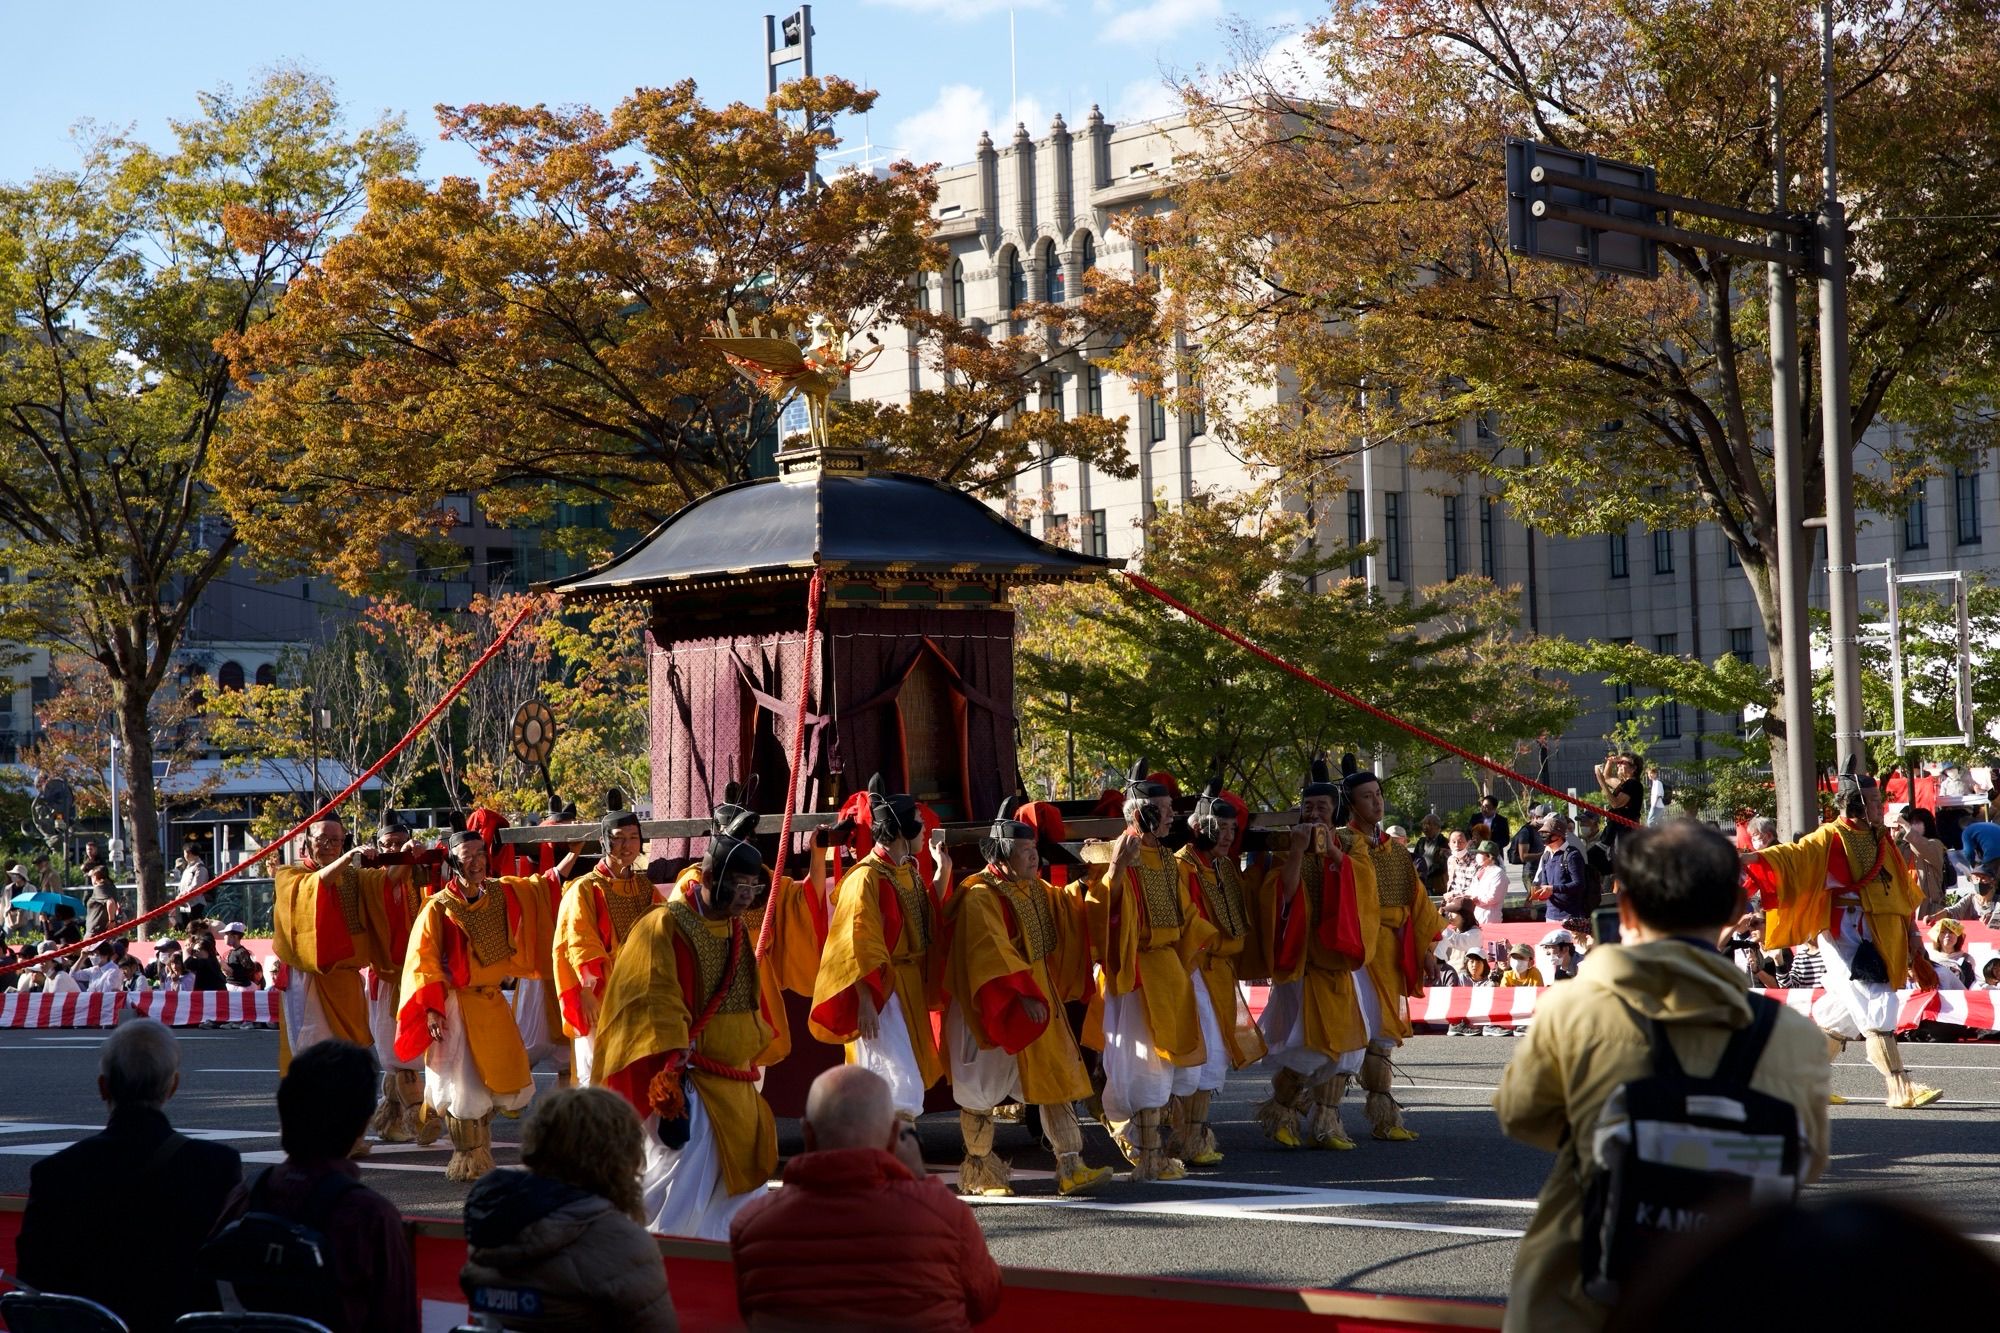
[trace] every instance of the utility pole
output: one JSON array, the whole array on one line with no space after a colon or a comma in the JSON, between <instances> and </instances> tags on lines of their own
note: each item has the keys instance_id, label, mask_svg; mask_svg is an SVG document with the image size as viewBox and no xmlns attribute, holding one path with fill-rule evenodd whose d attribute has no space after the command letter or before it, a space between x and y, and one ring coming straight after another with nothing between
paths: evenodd
<instances>
[{"instance_id":1,"label":"utility pole","mask_svg":"<svg viewBox=\"0 0 2000 1333\"><path fill-rule=\"evenodd\" d=\"M1780 660L1775 663L1782 682L1782 720L1787 740L1785 772L1788 800L1780 814L1782 835L1788 840L1802 835L1819 825L1815 788L1810 645L1807 600L1811 546L1804 523L1804 478L1800 415L1800 380L1795 279L1790 266L1775 260L1767 264L1771 358L1777 587L1780 617ZM1778 75L1769 79L1772 122L1773 208L1780 215L1787 211L1789 186L1782 118L1782 88ZM1772 231L1768 242L1775 247L1784 246L1785 237Z\"/></svg>"},{"instance_id":2,"label":"utility pole","mask_svg":"<svg viewBox=\"0 0 2000 1333\"><path fill-rule=\"evenodd\" d=\"M1835 763L1843 772L1850 763L1860 766L1863 725L1859 656L1859 621L1848 351L1847 343L1845 210L1837 194L1837 151L1834 121L1836 94L1831 0L1821 0L1823 113L1823 196L1816 221L1819 276L1821 375L1829 595L1835 722Z\"/></svg>"}]
</instances>

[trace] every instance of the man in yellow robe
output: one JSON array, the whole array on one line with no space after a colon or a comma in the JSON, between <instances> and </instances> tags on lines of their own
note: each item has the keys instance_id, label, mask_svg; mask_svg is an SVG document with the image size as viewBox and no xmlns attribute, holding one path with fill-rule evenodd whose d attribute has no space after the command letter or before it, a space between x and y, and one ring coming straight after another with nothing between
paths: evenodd
<instances>
[{"instance_id":1,"label":"man in yellow robe","mask_svg":"<svg viewBox=\"0 0 2000 1333\"><path fill-rule=\"evenodd\" d=\"M1413 1033L1406 1014L1406 999L1422 995L1425 981L1435 976L1437 963L1433 946L1442 933L1443 923L1415 871L1415 863L1406 847L1382 834L1383 794L1379 780L1367 770L1350 770L1343 779L1350 821L1336 842L1337 853L1351 861L1357 899L1374 903L1374 937L1366 952L1366 982L1357 979L1357 996L1367 1027L1368 1044L1359 1073L1373 1138L1390 1142L1412 1142L1419 1136L1404 1125L1401 1110L1393 1095L1391 1053Z\"/></svg>"},{"instance_id":2,"label":"man in yellow robe","mask_svg":"<svg viewBox=\"0 0 2000 1333\"><path fill-rule=\"evenodd\" d=\"M914 851L924 828L914 798L904 794L885 795L871 782L869 814L872 849L840 880L814 988L810 1028L821 1041L847 1044L847 1061L869 1068L889 1082L899 1115L912 1120L922 1113L926 1091L946 1073L936 1045L930 1014L940 1005L944 954L939 906L920 876Z\"/></svg>"},{"instance_id":3,"label":"man in yellow robe","mask_svg":"<svg viewBox=\"0 0 2000 1333\"><path fill-rule=\"evenodd\" d=\"M945 987L948 1000L944 1034L954 1096L958 1102L966 1156L958 1172L961 1194L1012 1196L1010 1164L993 1152L996 1107L1018 1100L1039 1107L1043 1130L1056 1156L1058 1190L1063 1196L1083 1192L1111 1177L1109 1169L1084 1166L1074 1101L1090 1096L1091 1084L1062 1004L1083 995L1090 973L1088 920L1079 884L1057 888L1040 877L1043 855L1034 827L1013 818L1016 802L1008 800L980 845L986 868L964 879L947 901L950 941ZM930 835L942 898L951 867L942 829Z\"/></svg>"},{"instance_id":4,"label":"man in yellow robe","mask_svg":"<svg viewBox=\"0 0 2000 1333\"><path fill-rule=\"evenodd\" d=\"M486 845L476 832L461 831L446 843L451 880L422 906L412 930L403 974L396 1053L402 1060L425 1058L425 1101L443 1114L454 1151L446 1170L447 1180L475 1180L493 1168L490 1124L495 1111L519 1111L533 1098L533 1081L521 1033L501 988L504 980L544 976L551 964L555 900L574 853L542 875L489 879Z\"/></svg>"},{"instance_id":5,"label":"man in yellow robe","mask_svg":"<svg viewBox=\"0 0 2000 1333\"><path fill-rule=\"evenodd\" d=\"M736 1211L762 1191L777 1163L774 1116L757 1088L761 1067L777 1058L777 1033L755 949L755 932L745 919L767 887L762 858L751 843L728 830L746 830L736 806L717 810L717 831L700 863L663 908L640 917L614 959L597 1017L594 1069L599 1082L626 1097L645 1119L647 1155L642 1187L649 1229L662 1234L726 1240Z\"/></svg>"},{"instance_id":6,"label":"man in yellow robe","mask_svg":"<svg viewBox=\"0 0 2000 1333\"><path fill-rule=\"evenodd\" d=\"M1354 860L1339 853L1333 828L1336 805L1343 795L1322 760L1315 760L1300 796L1300 823L1290 831L1287 846L1266 877L1276 881L1270 960L1274 994L1264 1016L1264 1034L1271 1047L1267 1060L1275 1066L1272 1096L1258 1107L1258 1123L1281 1146L1349 1150L1355 1146L1341 1122L1339 1107L1349 1081L1361 1070L1369 1038L1361 995L1373 993L1362 973L1377 939L1375 900L1359 883Z\"/></svg>"},{"instance_id":7,"label":"man in yellow robe","mask_svg":"<svg viewBox=\"0 0 2000 1333\"><path fill-rule=\"evenodd\" d=\"M305 851L298 864L274 869L274 953L290 970L290 984L304 987L303 1010L297 1029L281 1032L281 1071L291 1053L331 1037L366 1047L377 1044L368 987L362 969L386 984L392 1008L417 897L407 864L384 865L379 850L364 843L343 850L347 833L340 818L329 816L310 825L303 840ZM384 1076L384 1097L376 1116L384 1119L393 1105L398 1126L414 1119L415 1079L398 1079L393 1071Z\"/></svg>"},{"instance_id":8,"label":"man in yellow robe","mask_svg":"<svg viewBox=\"0 0 2000 1333\"><path fill-rule=\"evenodd\" d=\"M1128 775L1123 811L1128 826L1110 846L1108 864L1100 863L1086 889L1093 954L1098 965L1104 1085L1102 1103L1114 1137L1133 1165L1134 1181L1175 1180L1185 1176L1185 1165L1167 1151L1162 1135L1165 1111L1174 1096L1196 1092L1211 1038L1204 1038L1205 992L1191 976L1216 932L1195 907L1195 869L1172 855L1159 838L1172 821L1171 789L1147 777L1143 758Z\"/></svg>"},{"instance_id":9,"label":"man in yellow robe","mask_svg":"<svg viewBox=\"0 0 2000 1333\"><path fill-rule=\"evenodd\" d=\"M443 850L415 845L410 827L393 817L379 828L375 841L378 864L410 867L406 879L386 885L391 935L378 963L370 963L366 985L374 1047L383 1072L383 1099L369 1125L369 1131L385 1143L415 1142L428 1147L443 1131L439 1117L423 1115L423 1061L401 1061L395 1053L402 968L413 923L443 864Z\"/></svg>"},{"instance_id":10,"label":"man in yellow robe","mask_svg":"<svg viewBox=\"0 0 2000 1333\"><path fill-rule=\"evenodd\" d=\"M638 816L628 809L606 813L599 822L603 857L591 871L566 885L556 917L553 974L564 1031L574 1042L573 1068L579 1084L592 1084L593 1036L599 1004L619 949L642 918L669 899L666 887L654 884L638 863L645 846Z\"/></svg>"},{"instance_id":11,"label":"man in yellow robe","mask_svg":"<svg viewBox=\"0 0 2000 1333\"><path fill-rule=\"evenodd\" d=\"M1887 1105L1893 1109L1917 1109L1940 1099L1941 1090L1912 1081L1905 1071L1895 1037L1902 988L1915 975L1920 986L1937 984L1914 921L1923 893L1881 822L1881 793L1872 776L1842 777L1841 816L1799 839L1744 854L1746 881L1765 912L1764 943L1768 949L1795 947L1815 941L1826 968L1812 1016L1827 1037L1831 1054L1838 1055L1849 1041L1863 1041L1869 1061L1885 1079Z\"/></svg>"},{"instance_id":12,"label":"man in yellow robe","mask_svg":"<svg viewBox=\"0 0 2000 1333\"><path fill-rule=\"evenodd\" d=\"M1191 839L1175 854L1193 868L1196 880L1196 906L1217 934L1200 962L1197 1001L1208 1004L1204 1035L1215 1025L1196 1091L1174 1098L1167 1111L1172 1133L1170 1152L1190 1167L1211 1167L1224 1160L1208 1122L1212 1096L1224 1086L1229 1070L1245 1068L1264 1056L1266 1047L1254 1023L1239 1005L1238 968L1251 937L1254 905L1238 859L1241 829L1247 824L1247 812L1239 798L1223 791L1219 775L1207 783L1190 818Z\"/></svg>"}]
</instances>

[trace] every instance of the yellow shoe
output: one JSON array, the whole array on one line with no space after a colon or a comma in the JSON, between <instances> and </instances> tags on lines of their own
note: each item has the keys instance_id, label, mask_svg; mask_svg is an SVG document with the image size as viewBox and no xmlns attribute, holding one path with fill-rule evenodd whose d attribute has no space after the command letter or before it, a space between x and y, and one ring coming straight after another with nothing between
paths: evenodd
<instances>
[{"instance_id":1,"label":"yellow shoe","mask_svg":"<svg viewBox=\"0 0 2000 1333\"><path fill-rule=\"evenodd\" d=\"M1192 1167L1207 1168L1221 1164L1225 1157L1219 1150L1210 1149L1204 1152L1193 1155L1186 1159L1186 1165Z\"/></svg>"},{"instance_id":2,"label":"yellow shoe","mask_svg":"<svg viewBox=\"0 0 2000 1333\"><path fill-rule=\"evenodd\" d=\"M1402 1126L1390 1126L1389 1128L1374 1131L1372 1135L1375 1140L1394 1142L1406 1142L1417 1141L1419 1137L1417 1133Z\"/></svg>"},{"instance_id":3,"label":"yellow shoe","mask_svg":"<svg viewBox=\"0 0 2000 1333\"><path fill-rule=\"evenodd\" d=\"M1912 1083L1907 1099L1890 1100L1887 1104L1891 1109L1918 1109L1938 1101L1942 1096L1942 1090L1931 1086Z\"/></svg>"},{"instance_id":4,"label":"yellow shoe","mask_svg":"<svg viewBox=\"0 0 2000 1333\"><path fill-rule=\"evenodd\" d=\"M1162 1156L1156 1177L1158 1181L1165 1182L1183 1180L1187 1174L1187 1168L1179 1159L1168 1156Z\"/></svg>"},{"instance_id":5,"label":"yellow shoe","mask_svg":"<svg viewBox=\"0 0 2000 1333\"><path fill-rule=\"evenodd\" d=\"M1357 1145L1350 1139L1334 1133L1315 1138L1312 1142L1312 1146L1317 1149L1341 1151L1353 1150Z\"/></svg>"},{"instance_id":6,"label":"yellow shoe","mask_svg":"<svg viewBox=\"0 0 2000 1333\"><path fill-rule=\"evenodd\" d=\"M979 1196L990 1198L1014 1197L1016 1191L1009 1185L1002 1185L998 1186L989 1186L978 1191Z\"/></svg>"},{"instance_id":7,"label":"yellow shoe","mask_svg":"<svg viewBox=\"0 0 2000 1333\"><path fill-rule=\"evenodd\" d=\"M1277 1129L1272 1136L1273 1140L1279 1145L1286 1148L1295 1149L1302 1146L1301 1141L1296 1131L1288 1126Z\"/></svg>"},{"instance_id":8,"label":"yellow shoe","mask_svg":"<svg viewBox=\"0 0 2000 1333\"><path fill-rule=\"evenodd\" d=\"M1850 1104L1850 1100L1837 1093L1831 1093L1829 1097L1829 1105L1841 1106Z\"/></svg>"},{"instance_id":9,"label":"yellow shoe","mask_svg":"<svg viewBox=\"0 0 2000 1333\"><path fill-rule=\"evenodd\" d=\"M1088 1192L1111 1178L1113 1173L1110 1168L1083 1166L1071 1174L1058 1176L1058 1191L1061 1196L1070 1196Z\"/></svg>"}]
</instances>

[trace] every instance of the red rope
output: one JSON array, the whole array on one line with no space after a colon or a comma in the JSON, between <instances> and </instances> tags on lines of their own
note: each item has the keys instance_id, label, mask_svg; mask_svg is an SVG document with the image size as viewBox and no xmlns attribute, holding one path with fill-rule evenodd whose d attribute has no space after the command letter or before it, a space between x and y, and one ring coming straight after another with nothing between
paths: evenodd
<instances>
[{"instance_id":1,"label":"red rope","mask_svg":"<svg viewBox=\"0 0 2000 1333\"><path fill-rule=\"evenodd\" d=\"M760 959L768 955L773 940L776 911L771 910L777 880L783 873L786 859L789 854L793 816L798 804L807 714L811 703L815 644L823 589L823 572L816 567L809 583L806 632L786 798L781 824L776 864L773 868L773 894L764 913L755 952Z\"/></svg>"},{"instance_id":2,"label":"red rope","mask_svg":"<svg viewBox=\"0 0 2000 1333\"><path fill-rule=\"evenodd\" d=\"M399 741L323 806L279 838L267 844L256 855L195 888L135 918L77 943L0 966L1 976L38 964L45 958L66 956L94 947L97 943L124 935L207 892L272 855L337 808L414 741L436 720L539 606L531 601L429 711L416 721Z\"/></svg>"},{"instance_id":3,"label":"red rope","mask_svg":"<svg viewBox=\"0 0 2000 1333\"><path fill-rule=\"evenodd\" d=\"M1280 669L1367 714L1389 724L1430 745L1446 751L1466 761L1568 803L1631 827L1639 826L1636 821L1570 795L1452 743L1395 716L1273 654L1246 637L1208 618L1140 575L1125 570L1125 577L1133 586Z\"/></svg>"}]
</instances>

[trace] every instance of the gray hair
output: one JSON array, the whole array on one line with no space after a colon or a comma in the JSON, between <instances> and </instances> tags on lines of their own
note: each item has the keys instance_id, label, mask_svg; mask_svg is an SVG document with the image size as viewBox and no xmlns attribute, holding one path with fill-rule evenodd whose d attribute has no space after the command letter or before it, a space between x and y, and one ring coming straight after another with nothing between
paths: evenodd
<instances>
[{"instance_id":1,"label":"gray hair","mask_svg":"<svg viewBox=\"0 0 2000 1333\"><path fill-rule=\"evenodd\" d=\"M1140 797L1127 797L1123 804L1123 819L1129 824L1137 818L1139 811L1152 804L1152 798Z\"/></svg>"},{"instance_id":2,"label":"gray hair","mask_svg":"<svg viewBox=\"0 0 2000 1333\"><path fill-rule=\"evenodd\" d=\"M121 1022L101 1046L100 1075L105 1081L107 1098L115 1107L162 1107L174 1091L179 1061L178 1044L169 1028L153 1018L133 1017Z\"/></svg>"},{"instance_id":3,"label":"gray hair","mask_svg":"<svg viewBox=\"0 0 2000 1333\"><path fill-rule=\"evenodd\" d=\"M1774 818L1766 816L1758 816L1749 821L1748 830L1753 834L1761 833L1769 835L1775 840L1777 832L1777 826Z\"/></svg>"}]
</instances>

